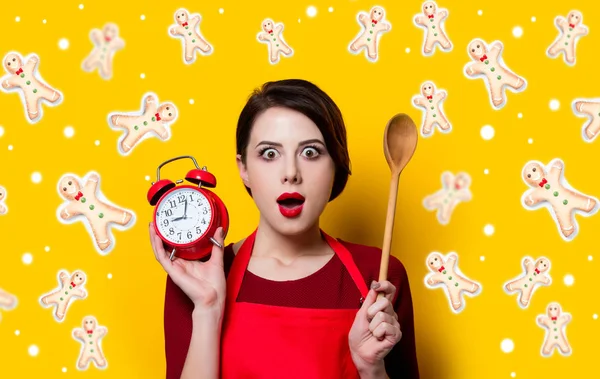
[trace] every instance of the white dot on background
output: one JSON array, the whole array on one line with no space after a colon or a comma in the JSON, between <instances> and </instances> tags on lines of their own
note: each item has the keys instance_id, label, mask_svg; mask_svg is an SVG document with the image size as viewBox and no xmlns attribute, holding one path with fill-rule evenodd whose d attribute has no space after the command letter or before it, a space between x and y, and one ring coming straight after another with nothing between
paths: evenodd
<instances>
[{"instance_id":1,"label":"white dot on background","mask_svg":"<svg viewBox=\"0 0 600 379\"><path fill-rule=\"evenodd\" d=\"M142 21L145 20L146 17L143 13L140 17L140 18Z\"/></svg>"},{"instance_id":2,"label":"white dot on background","mask_svg":"<svg viewBox=\"0 0 600 379\"><path fill-rule=\"evenodd\" d=\"M47 23L46 19L43 19L42 23L43 21L43 24L45 24Z\"/></svg>"},{"instance_id":3,"label":"white dot on background","mask_svg":"<svg viewBox=\"0 0 600 379\"><path fill-rule=\"evenodd\" d=\"M536 17L534 15L531 19L532 22L535 22L536 21Z\"/></svg>"},{"instance_id":4,"label":"white dot on background","mask_svg":"<svg viewBox=\"0 0 600 379\"><path fill-rule=\"evenodd\" d=\"M224 9L222 8L220 8L219 11L220 14L223 14L224 13Z\"/></svg>"},{"instance_id":5,"label":"white dot on background","mask_svg":"<svg viewBox=\"0 0 600 379\"><path fill-rule=\"evenodd\" d=\"M408 47L405 49L406 53L410 53L410 48Z\"/></svg>"},{"instance_id":6,"label":"white dot on background","mask_svg":"<svg viewBox=\"0 0 600 379\"><path fill-rule=\"evenodd\" d=\"M63 367L62 370L63 373L67 372L67 368L65 367Z\"/></svg>"},{"instance_id":7,"label":"white dot on background","mask_svg":"<svg viewBox=\"0 0 600 379\"><path fill-rule=\"evenodd\" d=\"M493 138L495 134L494 128L490 125L486 125L482 127L480 132L481 136L484 140L489 140Z\"/></svg>"},{"instance_id":8,"label":"white dot on background","mask_svg":"<svg viewBox=\"0 0 600 379\"><path fill-rule=\"evenodd\" d=\"M329 7L328 10L329 12L333 12L334 10L334 8L333 7Z\"/></svg>"},{"instance_id":9,"label":"white dot on background","mask_svg":"<svg viewBox=\"0 0 600 379\"><path fill-rule=\"evenodd\" d=\"M50 251L50 247L48 246L46 246L45 249L46 252L49 252Z\"/></svg>"},{"instance_id":10,"label":"white dot on background","mask_svg":"<svg viewBox=\"0 0 600 379\"><path fill-rule=\"evenodd\" d=\"M12 151L13 150L13 146L11 145L9 145L8 148L9 151Z\"/></svg>"},{"instance_id":11,"label":"white dot on background","mask_svg":"<svg viewBox=\"0 0 600 379\"><path fill-rule=\"evenodd\" d=\"M39 354L39 350L38 346L34 345L30 345L28 349L28 352L30 356L37 356Z\"/></svg>"},{"instance_id":12,"label":"white dot on background","mask_svg":"<svg viewBox=\"0 0 600 379\"><path fill-rule=\"evenodd\" d=\"M0 136L1 138L4 134L4 129L1 125L0 127Z\"/></svg>"},{"instance_id":13,"label":"white dot on background","mask_svg":"<svg viewBox=\"0 0 600 379\"><path fill-rule=\"evenodd\" d=\"M592 316L595 321L598 317L598 315L597 314L593 314L593 316Z\"/></svg>"},{"instance_id":14,"label":"white dot on background","mask_svg":"<svg viewBox=\"0 0 600 379\"><path fill-rule=\"evenodd\" d=\"M559 109L560 105L559 101L555 99L552 99L549 104L550 109L553 111L555 111Z\"/></svg>"},{"instance_id":15,"label":"white dot on background","mask_svg":"<svg viewBox=\"0 0 600 379\"><path fill-rule=\"evenodd\" d=\"M484 173L485 175L489 174L489 170L486 168L485 170L484 168Z\"/></svg>"},{"instance_id":16,"label":"white dot on background","mask_svg":"<svg viewBox=\"0 0 600 379\"><path fill-rule=\"evenodd\" d=\"M79 9L83 9L84 7L84 5L83 4L79 4Z\"/></svg>"},{"instance_id":17,"label":"white dot on background","mask_svg":"<svg viewBox=\"0 0 600 379\"><path fill-rule=\"evenodd\" d=\"M31 253L24 253L22 257L22 262L27 265L31 264L33 259L33 257Z\"/></svg>"},{"instance_id":18,"label":"white dot on background","mask_svg":"<svg viewBox=\"0 0 600 379\"><path fill-rule=\"evenodd\" d=\"M480 260L483 261L485 260L485 257L484 256L480 256Z\"/></svg>"},{"instance_id":19,"label":"white dot on background","mask_svg":"<svg viewBox=\"0 0 600 379\"><path fill-rule=\"evenodd\" d=\"M529 144L532 144L533 143L533 139L531 138L529 138L528 141Z\"/></svg>"},{"instance_id":20,"label":"white dot on background","mask_svg":"<svg viewBox=\"0 0 600 379\"><path fill-rule=\"evenodd\" d=\"M306 14L310 17L315 17L317 13L317 10L315 6L309 6L306 11Z\"/></svg>"},{"instance_id":21,"label":"white dot on background","mask_svg":"<svg viewBox=\"0 0 600 379\"><path fill-rule=\"evenodd\" d=\"M146 175L145 178L146 181L149 181L150 180L150 176Z\"/></svg>"},{"instance_id":22,"label":"white dot on background","mask_svg":"<svg viewBox=\"0 0 600 379\"><path fill-rule=\"evenodd\" d=\"M113 277L111 273L108 273L107 277L109 278L107 279L112 279L112 277Z\"/></svg>"},{"instance_id":23,"label":"white dot on background","mask_svg":"<svg viewBox=\"0 0 600 379\"><path fill-rule=\"evenodd\" d=\"M99 146L100 145L100 141L98 140L96 140L95 143L96 146Z\"/></svg>"},{"instance_id":24,"label":"white dot on background","mask_svg":"<svg viewBox=\"0 0 600 379\"><path fill-rule=\"evenodd\" d=\"M588 257L589 262L590 261L594 260L593 259L593 258L590 254Z\"/></svg>"},{"instance_id":25,"label":"white dot on background","mask_svg":"<svg viewBox=\"0 0 600 379\"><path fill-rule=\"evenodd\" d=\"M523 114L522 113L518 113L517 117L520 118L524 117L523 116Z\"/></svg>"},{"instance_id":26,"label":"white dot on background","mask_svg":"<svg viewBox=\"0 0 600 379\"><path fill-rule=\"evenodd\" d=\"M482 10L478 10L477 14L481 16L482 14Z\"/></svg>"},{"instance_id":27,"label":"white dot on background","mask_svg":"<svg viewBox=\"0 0 600 379\"><path fill-rule=\"evenodd\" d=\"M516 373L514 372L512 372L511 375L512 378L516 377Z\"/></svg>"},{"instance_id":28,"label":"white dot on background","mask_svg":"<svg viewBox=\"0 0 600 379\"><path fill-rule=\"evenodd\" d=\"M301 21L301 19L298 19L298 23L302 22Z\"/></svg>"},{"instance_id":29,"label":"white dot on background","mask_svg":"<svg viewBox=\"0 0 600 379\"><path fill-rule=\"evenodd\" d=\"M32 182L38 184L36 183L40 183L42 179L42 177L41 173L37 172L33 172L35 173L32 173L31 178Z\"/></svg>"},{"instance_id":30,"label":"white dot on background","mask_svg":"<svg viewBox=\"0 0 600 379\"><path fill-rule=\"evenodd\" d=\"M515 26L512 32L514 37L519 38L523 35L523 29L519 26Z\"/></svg>"},{"instance_id":31,"label":"white dot on background","mask_svg":"<svg viewBox=\"0 0 600 379\"><path fill-rule=\"evenodd\" d=\"M573 275L569 274L566 274L564 278L564 284L567 286L572 286L574 283L574 279Z\"/></svg>"},{"instance_id":32,"label":"white dot on background","mask_svg":"<svg viewBox=\"0 0 600 379\"><path fill-rule=\"evenodd\" d=\"M141 73L140 76L141 79L144 79L145 77L145 73Z\"/></svg>"},{"instance_id":33,"label":"white dot on background","mask_svg":"<svg viewBox=\"0 0 600 379\"><path fill-rule=\"evenodd\" d=\"M189 102L190 104L194 104L194 99L190 99Z\"/></svg>"},{"instance_id":34,"label":"white dot on background","mask_svg":"<svg viewBox=\"0 0 600 379\"><path fill-rule=\"evenodd\" d=\"M59 41L58 45L61 50L66 50L69 46L69 41L65 38L61 38Z\"/></svg>"},{"instance_id":35,"label":"white dot on background","mask_svg":"<svg viewBox=\"0 0 600 379\"><path fill-rule=\"evenodd\" d=\"M70 138L73 137L75 132L73 127L71 126L66 126L64 130L64 134L66 138Z\"/></svg>"},{"instance_id":36,"label":"white dot on background","mask_svg":"<svg viewBox=\"0 0 600 379\"><path fill-rule=\"evenodd\" d=\"M495 229L493 225L489 224L488 224L484 226L484 233L485 235L490 236L494 234Z\"/></svg>"},{"instance_id":37,"label":"white dot on background","mask_svg":"<svg viewBox=\"0 0 600 379\"><path fill-rule=\"evenodd\" d=\"M16 336L20 335L20 331L19 330L15 330L15 334Z\"/></svg>"},{"instance_id":38,"label":"white dot on background","mask_svg":"<svg viewBox=\"0 0 600 379\"><path fill-rule=\"evenodd\" d=\"M20 18L18 15L15 19L16 22L20 22Z\"/></svg>"},{"instance_id":39,"label":"white dot on background","mask_svg":"<svg viewBox=\"0 0 600 379\"><path fill-rule=\"evenodd\" d=\"M514 349L514 342L510 339L503 339L501 343L501 350L505 353L509 353L513 351Z\"/></svg>"}]
</instances>

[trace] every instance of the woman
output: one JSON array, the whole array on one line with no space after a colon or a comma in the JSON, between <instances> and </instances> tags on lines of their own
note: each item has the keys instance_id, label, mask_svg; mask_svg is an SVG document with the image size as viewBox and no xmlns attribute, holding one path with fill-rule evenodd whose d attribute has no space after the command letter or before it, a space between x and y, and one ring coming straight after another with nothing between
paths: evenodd
<instances>
[{"instance_id":1,"label":"woman","mask_svg":"<svg viewBox=\"0 0 600 379\"><path fill-rule=\"evenodd\" d=\"M398 258L390 257L388 280L377 283L382 250L332 238L320 229L319 218L328 202L338 197L346 185L350 171L345 125L339 109L330 97L312 83L302 80L283 80L267 83L253 93L241 113L237 127L237 164L242 181L260 211L259 225L249 237L225 247L221 230L217 231L211 255L201 261L169 260L160 240L150 224L151 240L156 257L167 273L164 317L167 378L329 378L419 378L416 354L411 294L406 271ZM378 292L386 295L378 300Z\"/></svg>"}]
</instances>

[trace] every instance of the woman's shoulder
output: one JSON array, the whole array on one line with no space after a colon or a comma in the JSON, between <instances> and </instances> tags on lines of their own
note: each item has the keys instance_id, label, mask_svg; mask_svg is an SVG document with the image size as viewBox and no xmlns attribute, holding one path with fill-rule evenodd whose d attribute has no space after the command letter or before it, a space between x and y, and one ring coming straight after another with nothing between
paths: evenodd
<instances>
[{"instance_id":1,"label":"woman's shoulder","mask_svg":"<svg viewBox=\"0 0 600 379\"><path fill-rule=\"evenodd\" d=\"M368 283L372 280L378 280L382 253L382 249L375 246L352 242L337 238L337 239L351 254L355 263ZM399 284L404 281L407 275L405 267L399 258L391 254L389 255L388 280L394 285Z\"/></svg>"}]
</instances>

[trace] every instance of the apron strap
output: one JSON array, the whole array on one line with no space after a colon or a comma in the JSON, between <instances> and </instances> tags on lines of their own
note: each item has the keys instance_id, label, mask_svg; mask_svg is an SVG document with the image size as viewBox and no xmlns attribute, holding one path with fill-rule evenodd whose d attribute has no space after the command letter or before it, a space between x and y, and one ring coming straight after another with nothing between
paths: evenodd
<instances>
[{"instance_id":1,"label":"apron strap","mask_svg":"<svg viewBox=\"0 0 600 379\"><path fill-rule=\"evenodd\" d=\"M362 275L359 270L354 261L351 254L345 246L340 242L336 239L321 231L325 238L328 243L337 254L340 259L348 271L359 290L363 299L367 296L369 290Z\"/></svg>"}]
</instances>

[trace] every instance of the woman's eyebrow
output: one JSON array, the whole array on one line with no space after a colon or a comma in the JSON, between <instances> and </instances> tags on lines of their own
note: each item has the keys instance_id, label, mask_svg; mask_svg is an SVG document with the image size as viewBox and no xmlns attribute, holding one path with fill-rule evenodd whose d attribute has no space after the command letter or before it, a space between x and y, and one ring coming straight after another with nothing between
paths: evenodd
<instances>
[{"instance_id":1,"label":"woman's eyebrow","mask_svg":"<svg viewBox=\"0 0 600 379\"><path fill-rule=\"evenodd\" d=\"M317 143L323 145L324 145L324 142L318 139L310 139L299 142L299 146L313 143ZM259 142L256 146L257 147L261 145L270 145L278 147L282 147L282 144L277 142L269 141L264 140L264 141Z\"/></svg>"}]
</instances>

